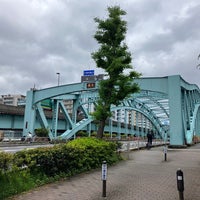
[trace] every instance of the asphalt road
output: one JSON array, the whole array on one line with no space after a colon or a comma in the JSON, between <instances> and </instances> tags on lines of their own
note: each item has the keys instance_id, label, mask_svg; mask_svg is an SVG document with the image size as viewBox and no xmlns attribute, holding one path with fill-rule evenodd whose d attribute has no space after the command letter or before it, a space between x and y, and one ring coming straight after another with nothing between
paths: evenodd
<instances>
[{"instance_id":1,"label":"asphalt road","mask_svg":"<svg viewBox=\"0 0 200 200\"><path fill-rule=\"evenodd\" d=\"M2 146L0 147L0 151L11 153L16 153L14 152L20 151L26 149L31 149L36 148L49 146L53 146L52 144L40 145L35 145L29 144L31 145L25 145L21 146L23 145L15 146Z\"/></svg>"}]
</instances>

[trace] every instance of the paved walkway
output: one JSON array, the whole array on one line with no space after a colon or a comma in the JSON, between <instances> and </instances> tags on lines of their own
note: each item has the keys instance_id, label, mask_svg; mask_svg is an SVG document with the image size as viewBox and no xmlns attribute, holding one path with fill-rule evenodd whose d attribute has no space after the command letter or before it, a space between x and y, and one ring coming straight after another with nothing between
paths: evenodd
<instances>
[{"instance_id":1,"label":"paved walkway","mask_svg":"<svg viewBox=\"0 0 200 200\"><path fill-rule=\"evenodd\" d=\"M200 200L200 145L194 146L196 147L185 149L168 150L167 161L164 162L163 147L157 147L150 150L142 150L130 152L127 160L123 161L116 165L108 168L107 187L107 197L102 198L102 191L101 170L97 170L92 172L79 175L67 180L47 185L26 193L12 198L12 200L105 200L179 200L179 197L177 189L176 172L178 168L181 168L184 174L185 189L184 194L185 200Z\"/></svg>"}]
</instances>

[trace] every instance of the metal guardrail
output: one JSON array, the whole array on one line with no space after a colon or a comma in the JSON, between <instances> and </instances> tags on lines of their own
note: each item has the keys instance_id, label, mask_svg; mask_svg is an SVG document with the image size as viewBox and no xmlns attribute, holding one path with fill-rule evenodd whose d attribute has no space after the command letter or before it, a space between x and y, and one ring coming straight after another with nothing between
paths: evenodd
<instances>
[{"instance_id":1,"label":"metal guardrail","mask_svg":"<svg viewBox=\"0 0 200 200\"><path fill-rule=\"evenodd\" d=\"M146 147L147 141L145 140L136 140L132 141L121 141L122 145L121 149L119 150L122 151L128 151L132 150L139 149ZM152 146L157 146L164 145L168 144L164 141L160 140L155 140L152 142Z\"/></svg>"}]
</instances>

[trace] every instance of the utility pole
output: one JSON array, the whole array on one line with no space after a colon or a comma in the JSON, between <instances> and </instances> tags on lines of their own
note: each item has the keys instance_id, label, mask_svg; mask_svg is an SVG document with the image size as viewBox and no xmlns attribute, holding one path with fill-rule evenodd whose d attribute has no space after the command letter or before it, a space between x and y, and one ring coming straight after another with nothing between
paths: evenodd
<instances>
[{"instance_id":1,"label":"utility pole","mask_svg":"<svg viewBox=\"0 0 200 200\"><path fill-rule=\"evenodd\" d=\"M58 77L58 87L60 84L60 73L58 72L56 73Z\"/></svg>"}]
</instances>

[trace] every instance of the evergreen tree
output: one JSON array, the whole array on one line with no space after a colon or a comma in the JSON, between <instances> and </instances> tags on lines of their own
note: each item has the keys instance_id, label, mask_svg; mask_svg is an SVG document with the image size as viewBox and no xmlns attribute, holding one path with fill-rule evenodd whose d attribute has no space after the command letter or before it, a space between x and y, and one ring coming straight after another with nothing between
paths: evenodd
<instances>
[{"instance_id":1,"label":"evergreen tree","mask_svg":"<svg viewBox=\"0 0 200 200\"><path fill-rule=\"evenodd\" d=\"M118 105L127 97L131 94L139 91L139 86L133 82L133 78L137 78L141 75L138 72L134 71L130 61L132 61L130 52L128 52L128 48L124 41L127 28L127 21L122 20L122 16L127 13L118 6L113 7L108 7L108 11L109 15L107 19L103 20L96 18L94 20L98 25L97 30L94 37L100 45L100 47L97 52L92 53L92 57L96 63L97 67L105 70L107 77L105 80L100 81L99 86L99 100L94 113L93 114L95 119L99 121L99 127L97 133L97 137L102 138L104 130L106 120L111 116L111 110L110 112L111 105Z\"/></svg>"}]
</instances>

